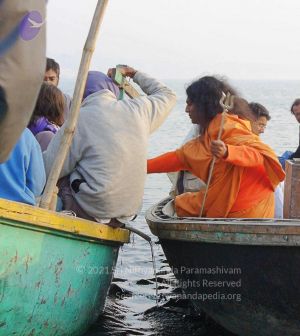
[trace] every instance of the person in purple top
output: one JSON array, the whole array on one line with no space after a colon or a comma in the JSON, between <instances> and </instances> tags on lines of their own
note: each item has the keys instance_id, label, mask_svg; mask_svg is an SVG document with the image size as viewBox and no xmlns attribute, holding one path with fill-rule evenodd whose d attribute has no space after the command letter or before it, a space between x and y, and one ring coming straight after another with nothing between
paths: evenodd
<instances>
[{"instance_id":1,"label":"person in purple top","mask_svg":"<svg viewBox=\"0 0 300 336\"><path fill-rule=\"evenodd\" d=\"M55 134L59 128L59 126L54 123L50 122L46 117L38 117L33 123L28 126L28 127L35 136L39 133L45 131L49 131Z\"/></svg>"},{"instance_id":2,"label":"person in purple top","mask_svg":"<svg viewBox=\"0 0 300 336\"><path fill-rule=\"evenodd\" d=\"M56 86L47 83L43 83L36 104L33 114L29 123L28 127L31 131L36 137L42 148L42 150L45 150L53 136L58 130L64 122L64 116L65 102L63 94Z\"/></svg>"}]
</instances>

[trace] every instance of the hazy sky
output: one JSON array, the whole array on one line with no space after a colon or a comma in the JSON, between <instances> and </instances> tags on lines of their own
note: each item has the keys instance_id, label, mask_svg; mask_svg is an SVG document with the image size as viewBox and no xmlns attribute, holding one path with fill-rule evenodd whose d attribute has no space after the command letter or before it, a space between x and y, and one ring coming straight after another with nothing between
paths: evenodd
<instances>
[{"instance_id":1,"label":"hazy sky","mask_svg":"<svg viewBox=\"0 0 300 336\"><path fill-rule=\"evenodd\" d=\"M135 0L110 0L104 18L96 50L93 57L92 68L104 71L118 63L127 64L161 78L174 78L191 79L204 74L221 74L233 79L300 79L300 45L299 41L300 25L300 0ZM97 0L48 0L48 18L47 27L48 31L47 50L48 56L55 58L61 64L63 76L72 77L77 73L82 51Z\"/></svg>"}]
</instances>

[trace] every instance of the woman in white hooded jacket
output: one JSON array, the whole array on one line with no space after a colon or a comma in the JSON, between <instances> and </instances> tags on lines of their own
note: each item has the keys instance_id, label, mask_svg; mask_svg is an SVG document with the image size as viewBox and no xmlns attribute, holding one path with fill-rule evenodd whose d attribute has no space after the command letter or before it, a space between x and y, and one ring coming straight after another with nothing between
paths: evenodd
<instances>
[{"instance_id":1,"label":"woman in white hooded jacket","mask_svg":"<svg viewBox=\"0 0 300 336\"><path fill-rule=\"evenodd\" d=\"M78 122L71 147L64 164L60 177L68 177L61 182L60 195L63 201L65 210L74 210L79 217L95 220L99 222L115 224L116 220L122 222L135 216L141 206L146 175L147 148L149 135L157 129L164 121L175 104L176 100L175 93L157 80L130 67L125 67L121 69L124 75L133 78L134 82L138 84L145 94L133 99L118 100L119 90L110 78L100 72L90 71L88 77ZM49 174L52 163L59 149L64 129L64 125L55 135L44 154L44 160L47 174ZM67 186L70 192L64 192ZM66 202L66 200L71 198L71 202Z\"/></svg>"}]
</instances>

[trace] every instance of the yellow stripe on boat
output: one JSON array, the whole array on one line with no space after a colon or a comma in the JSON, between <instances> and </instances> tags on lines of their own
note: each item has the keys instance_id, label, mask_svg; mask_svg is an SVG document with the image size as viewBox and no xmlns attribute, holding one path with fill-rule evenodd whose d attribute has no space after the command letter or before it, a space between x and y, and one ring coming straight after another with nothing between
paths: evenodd
<instances>
[{"instance_id":1,"label":"yellow stripe on boat","mask_svg":"<svg viewBox=\"0 0 300 336\"><path fill-rule=\"evenodd\" d=\"M10 201L4 199L0 199L0 218L16 221L38 227L52 230L56 230L91 238L112 241L114 242L129 243L129 231L125 229L113 229L107 225L62 214L58 212L55 212L22 203Z\"/></svg>"}]
</instances>

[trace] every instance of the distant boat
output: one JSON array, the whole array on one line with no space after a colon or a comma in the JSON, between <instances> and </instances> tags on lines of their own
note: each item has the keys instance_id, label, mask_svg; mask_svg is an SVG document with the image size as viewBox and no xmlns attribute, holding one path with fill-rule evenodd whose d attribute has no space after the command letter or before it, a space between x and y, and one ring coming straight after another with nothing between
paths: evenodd
<instances>
[{"instance_id":1,"label":"distant boat","mask_svg":"<svg viewBox=\"0 0 300 336\"><path fill-rule=\"evenodd\" d=\"M279 336L283 335L294 336L300 336L300 220L240 219L188 218L173 217L164 212L164 208L170 199L166 199L148 210L146 219L151 230L159 239L168 261L184 291L184 298L191 300L196 308L203 311L228 330L238 335L245 336Z\"/></svg>"},{"instance_id":2,"label":"distant boat","mask_svg":"<svg viewBox=\"0 0 300 336\"><path fill-rule=\"evenodd\" d=\"M106 296L111 282L120 246L129 241L129 231L124 229L113 229L106 225L69 216L32 206L0 199L0 336L19 335L42 335L46 336L63 335L82 335L97 318L104 308Z\"/></svg>"}]
</instances>

